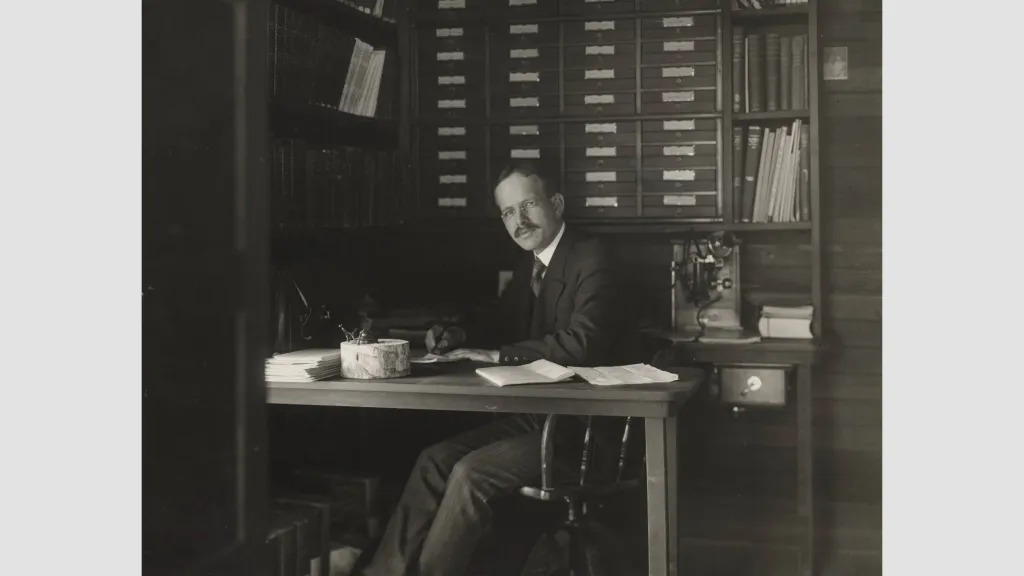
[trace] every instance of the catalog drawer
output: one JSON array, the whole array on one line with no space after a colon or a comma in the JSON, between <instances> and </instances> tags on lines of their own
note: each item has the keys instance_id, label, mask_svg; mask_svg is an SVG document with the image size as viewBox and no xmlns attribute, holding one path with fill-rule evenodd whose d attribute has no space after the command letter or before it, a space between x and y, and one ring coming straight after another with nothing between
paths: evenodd
<instances>
[{"instance_id":1,"label":"catalog drawer","mask_svg":"<svg viewBox=\"0 0 1024 576\"><path fill-rule=\"evenodd\" d=\"M595 43L583 45L569 45L564 48L565 53L564 58L566 69L577 68L593 69L610 68L620 69L624 68L635 67L635 45L631 43Z\"/></svg>"},{"instance_id":2,"label":"catalog drawer","mask_svg":"<svg viewBox=\"0 0 1024 576\"><path fill-rule=\"evenodd\" d=\"M492 50L497 49L516 47L529 47L551 45L558 45L559 39L559 24L555 22L538 22L534 23L514 23L497 25L491 28L491 44Z\"/></svg>"},{"instance_id":3,"label":"catalog drawer","mask_svg":"<svg viewBox=\"0 0 1024 576\"><path fill-rule=\"evenodd\" d=\"M641 87L646 90L652 89L667 90L698 88L716 88L718 83L716 63L708 64L690 64L673 66L669 65L649 66L643 67L641 73Z\"/></svg>"},{"instance_id":4,"label":"catalog drawer","mask_svg":"<svg viewBox=\"0 0 1024 576\"><path fill-rule=\"evenodd\" d=\"M646 91L642 93L642 109L643 113L662 114L691 114L715 112L717 108L716 93L715 88L693 88L688 89L665 91Z\"/></svg>"},{"instance_id":5,"label":"catalog drawer","mask_svg":"<svg viewBox=\"0 0 1024 576\"><path fill-rule=\"evenodd\" d=\"M706 142L717 142L718 138L717 127L717 120L710 118L701 118L699 119L663 120L655 121L644 121L642 127L643 132L642 139L644 144L660 144Z\"/></svg>"},{"instance_id":6,"label":"catalog drawer","mask_svg":"<svg viewBox=\"0 0 1024 576\"><path fill-rule=\"evenodd\" d=\"M566 146L612 146L635 145L636 139L637 122L620 121L618 122L569 122L565 124Z\"/></svg>"},{"instance_id":7,"label":"catalog drawer","mask_svg":"<svg viewBox=\"0 0 1024 576\"><path fill-rule=\"evenodd\" d=\"M717 16L713 14L704 14L700 15L691 15L656 17L641 18L641 37L646 40L662 40L708 38L715 38L717 34Z\"/></svg>"},{"instance_id":8,"label":"catalog drawer","mask_svg":"<svg viewBox=\"0 0 1024 576\"><path fill-rule=\"evenodd\" d=\"M714 191L718 189L717 172L716 168L660 169L662 170L649 169L645 167L642 174L645 193L668 193L691 192L703 192Z\"/></svg>"},{"instance_id":9,"label":"catalog drawer","mask_svg":"<svg viewBox=\"0 0 1024 576\"><path fill-rule=\"evenodd\" d=\"M565 115L570 116L612 116L633 114L636 110L635 93L602 93L598 94L565 94Z\"/></svg>"},{"instance_id":10,"label":"catalog drawer","mask_svg":"<svg viewBox=\"0 0 1024 576\"><path fill-rule=\"evenodd\" d=\"M554 117L558 115L559 107L557 94L543 94L539 95L525 96L512 95L506 96L496 95L491 98L491 115L500 118L519 119L542 118Z\"/></svg>"},{"instance_id":11,"label":"catalog drawer","mask_svg":"<svg viewBox=\"0 0 1024 576\"><path fill-rule=\"evenodd\" d=\"M636 199L634 195L604 195L600 196L570 196L566 198L566 217L571 219L576 218L614 218L637 217Z\"/></svg>"},{"instance_id":12,"label":"catalog drawer","mask_svg":"<svg viewBox=\"0 0 1024 576\"><path fill-rule=\"evenodd\" d=\"M643 215L647 217L668 218L698 218L705 219L718 217L718 195L715 191L695 193L661 194L648 194L646 188L643 197Z\"/></svg>"},{"instance_id":13,"label":"catalog drawer","mask_svg":"<svg viewBox=\"0 0 1024 576\"><path fill-rule=\"evenodd\" d=\"M569 43L598 44L612 42L627 42L635 40L635 19L608 19L599 19L565 22L564 27L565 42Z\"/></svg>"},{"instance_id":14,"label":"catalog drawer","mask_svg":"<svg viewBox=\"0 0 1024 576\"><path fill-rule=\"evenodd\" d=\"M642 147L643 166L647 168L670 169L699 167L712 168L717 167L718 148L716 143L697 143L691 144L646 145Z\"/></svg>"},{"instance_id":15,"label":"catalog drawer","mask_svg":"<svg viewBox=\"0 0 1024 576\"><path fill-rule=\"evenodd\" d=\"M578 147L566 148L565 154L567 170L595 171L610 170L635 170L637 163L635 146L591 146L587 147Z\"/></svg>"},{"instance_id":16,"label":"catalog drawer","mask_svg":"<svg viewBox=\"0 0 1024 576\"><path fill-rule=\"evenodd\" d=\"M565 15L584 15L607 14L617 14L634 12L635 4L634 0L561 0L560 5L560 14Z\"/></svg>"},{"instance_id":17,"label":"catalog drawer","mask_svg":"<svg viewBox=\"0 0 1024 576\"><path fill-rule=\"evenodd\" d=\"M558 15L558 0L490 0L492 3L490 8L500 15L502 19L517 19Z\"/></svg>"},{"instance_id":18,"label":"catalog drawer","mask_svg":"<svg viewBox=\"0 0 1024 576\"><path fill-rule=\"evenodd\" d=\"M635 66L624 66L619 68L573 69L565 70L565 90L567 94L614 92L635 92Z\"/></svg>"},{"instance_id":19,"label":"catalog drawer","mask_svg":"<svg viewBox=\"0 0 1024 576\"><path fill-rule=\"evenodd\" d=\"M717 54L716 41L712 39L704 40L670 40L646 42L641 43L641 64L645 66L650 65L670 65L700 63L713 63L717 61Z\"/></svg>"}]
</instances>

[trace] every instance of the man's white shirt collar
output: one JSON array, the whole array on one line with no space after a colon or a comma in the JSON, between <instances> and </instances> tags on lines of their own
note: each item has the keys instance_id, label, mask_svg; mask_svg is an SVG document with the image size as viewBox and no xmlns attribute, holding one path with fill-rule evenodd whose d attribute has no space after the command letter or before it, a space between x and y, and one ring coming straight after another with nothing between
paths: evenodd
<instances>
[{"instance_id":1,"label":"man's white shirt collar","mask_svg":"<svg viewBox=\"0 0 1024 576\"><path fill-rule=\"evenodd\" d=\"M547 267L549 265L552 258L563 234L565 229L565 223L563 222L558 233L551 243L544 249L540 252L536 254L537 258Z\"/></svg>"}]
</instances>

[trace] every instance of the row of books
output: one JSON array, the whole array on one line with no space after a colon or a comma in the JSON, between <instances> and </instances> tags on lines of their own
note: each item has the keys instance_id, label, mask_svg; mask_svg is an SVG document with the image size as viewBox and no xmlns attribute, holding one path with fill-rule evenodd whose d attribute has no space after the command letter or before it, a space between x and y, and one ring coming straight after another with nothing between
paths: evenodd
<instances>
[{"instance_id":1,"label":"row of books","mask_svg":"<svg viewBox=\"0 0 1024 576\"><path fill-rule=\"evenodd\" d=\"M310 148L304 141L295 139L278 139L273 144L272 193L275 225L287 227L340 227L355 228L399 223L402 219L403 205L400 190L401 162L393 152L352 147Z\"/></svg>"},{"instance_id":2,"label":"row of books","mask_svg":"<svg viewBox=\"0 0 1024 576\"><path fill-rule=\"evenodd\" d=\"M743 222L793 222L810 220L809 167L810 163L809 142L809 127L800 120L795 120L792 126L773 129L750 126L744 136L744 127L733 127L733 196L737 201L739 219Z\"/></svg>"},{"instance_id":3,"label":"row of books","mask_svg":"<svg viewBox=\"0 0 1024 576\"><path fill-rule=\"evenodd\" d=\"M807 56L808 36L804 34L785 36L775 33L758 33L744 34L743 28L735 27L732 35L733 49L733 112L748 112L803 110L807 108L809 100L808 87L809 70Z\"/></svg>"},{"instance_id":4,"label":"row of books","mask_svg":"<svg viewBox=\"0 0 1024 576\"><path fill-rule=\"evenodd\" d=\"M303 12L275 4L270 14L268 51L272 94L275 99L289 103L314 104L364 116L388 116L393 102L394 63L387 60L385 51L379 50L330 26Z\"/></svg>"},{"instance_id":5,"label":"row of books","mask_svg":"<svg viewBox=\"0 0 1024 576\"><path fill-rule=\"evenodd\" d=\"M756 10L807 4L809 0L734 0L732 7L736 9L751 9Z\"/></svg>"}]
</instances>

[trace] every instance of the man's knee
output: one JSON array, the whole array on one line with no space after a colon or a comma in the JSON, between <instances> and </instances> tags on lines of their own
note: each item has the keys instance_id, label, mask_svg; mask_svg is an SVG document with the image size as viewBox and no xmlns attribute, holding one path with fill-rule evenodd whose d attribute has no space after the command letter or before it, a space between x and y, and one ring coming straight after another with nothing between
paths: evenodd
<instances>
[{"instance_id":1,"label":"man's knee","mask_svg":"<svg viewBox=\"0 0 1024 576\"><path fill-rule=\"evenodd\" d=\"M441 442L423 449L420 453L415 464L414 473L422 475L434 474L439 475L446 479L451 472L451 469L457 461L458 456L453 446L446 442Z\"/></svg>"}]
</instances>

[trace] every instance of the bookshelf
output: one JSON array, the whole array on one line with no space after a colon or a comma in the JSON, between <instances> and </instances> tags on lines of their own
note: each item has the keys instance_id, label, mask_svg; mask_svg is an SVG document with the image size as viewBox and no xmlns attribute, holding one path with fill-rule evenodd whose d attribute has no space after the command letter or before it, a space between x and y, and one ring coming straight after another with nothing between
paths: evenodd
<instances>
[{"instance_id":1,"label":"bookshelf","mask_svg":"<svg viewBox=\"0 0 1024 576\"><path fill-rule=\"evenodd\" d=\"M666 219L678 224L716 224L718 229L744 232L805 231L817 236L814 213L817 209L817 72L817 17L815 3L777 5L726 0L569 0L503 1L486 5L479 0L433 0L414 5L412 32L417 53L413 63L413 153L417 155L415 175L417 217L457 225L489 217L489 189L502 164L514 158L533 160L558 179L567 200L569 220L641 230L645 224L662 227ZM781 109L778 93L769 108L764 94L756 109L731 107L737 89L746 94L746 86L733 87L733 38L737 28L787 37L802 35L808 39L802 52L803 97ZM747 176L745 162L748 150L733 151L734 130L741 130L744 140L753 128L779 137L780 146L764 162L780 175L767 183L758 217L743 212L742 186L735 190L732 183ZM792 133L796 125L805 129L805 143ZM769 199L772 185L781 199ZM784 78L791 83L789 65Z\"/></svg>"},{"instance_id":2,"label":"bookshelf","mask_svg":"<svg viewBox=\"0 0 1024 576\"><path fill-rule=\"evenodd\" d=\"M408 111L408 48L406 8L397 0L276 0L269 5L267 30L269 85L271 225L276 230L290 232L274 240L288 239L314 230L373 229L401 224L409 207L399 194L409 168Z\"/></svg>"}]
</instances>

